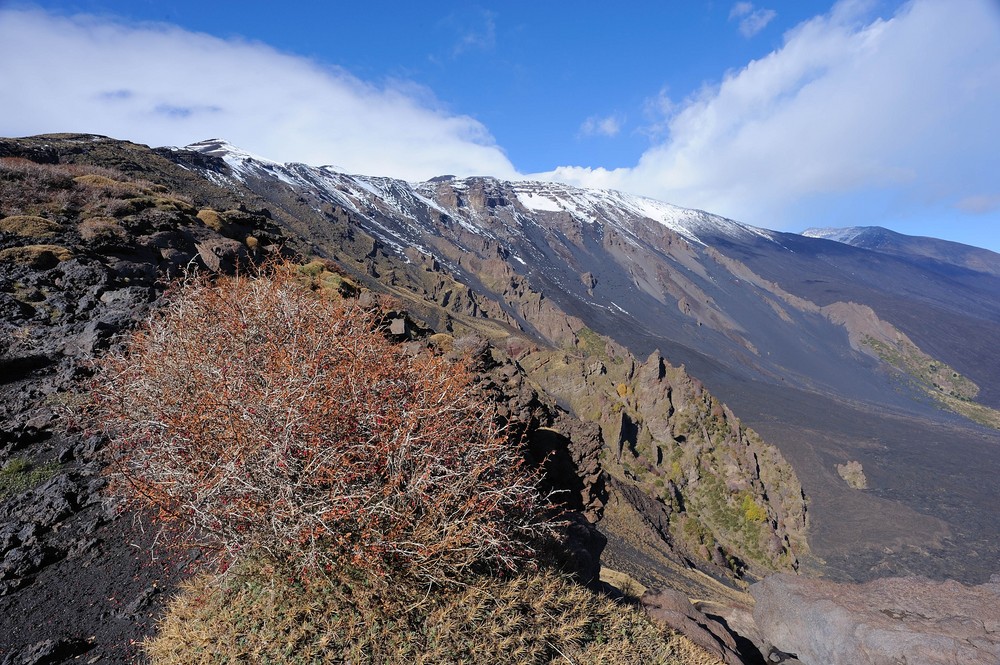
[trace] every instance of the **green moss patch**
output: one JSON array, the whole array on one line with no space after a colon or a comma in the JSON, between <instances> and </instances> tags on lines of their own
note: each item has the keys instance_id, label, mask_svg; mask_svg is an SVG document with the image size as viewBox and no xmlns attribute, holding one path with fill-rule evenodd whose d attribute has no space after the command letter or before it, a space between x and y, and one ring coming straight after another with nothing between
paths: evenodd
<instances>
[{"instance_id":1,"label":"green moss patch","mask_svg":"<svg viewBox=\"0 0 1000 665\"><path fill-rule=\"evenodd\" d=\"M55 475L60 465L54 462L38 466L32 464L27 458L18 457L10 460L0 469L0 501L6 500L10 496L21 493L44 482Z\"/></svg>"},{"instance_id":2,"label":"green moss patch","mask_svg":"<svg viewBox=\"0 0 1000 665\"><path fill-rule=\"evenodd\" d=\"M863 341L882 361L903 373L945 408L986 426L1000 429L1000 412L972 401L979 394L979 386L946 364L929 356L906 338L894 345L867 336Z\"/></svg>"}]
</instances>

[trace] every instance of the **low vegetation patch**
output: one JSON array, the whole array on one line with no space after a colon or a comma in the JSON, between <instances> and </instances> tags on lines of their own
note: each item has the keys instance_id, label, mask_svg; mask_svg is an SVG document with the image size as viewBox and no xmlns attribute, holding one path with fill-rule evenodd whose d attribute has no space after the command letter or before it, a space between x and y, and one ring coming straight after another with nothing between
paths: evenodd
<instances>
[{"instance_id":1,"label":"low vegetation patch","mask_svg":"<svg viewBox=\"0 0 1000 665\"><path fill-rule=\"evenodd\" d=\"M977 403L973 401L979 392L979 386L946 364L931 357L922 351L908 339L903 339L894 346L867 336L864 341L881 360L907 375L918 386L937 401L943 408L966 417L976 422L1000 430L1000 411Z\"/></svg>"},{"instance_id":2,"label":"low vegetation patch","mask_svg":"<svg viewBox=\"0 0 1000 665\"><path fill-rule=\"evenodd\" d=\"M837 473L846 481L848 485L854 489L867 489L868 485L866 477L863 470L862 464L855 459L844 464L836 464Z\"/></svg>"},{"instance_id":3,"label":"low vegetation patch","mask_svg":"<svg viewBox=\"0 0 1000 665\"><path fill-rule=\"evenodd\" d=\"M72 252L64 246L41 244L7 248L0 251L0 262L10 262L28 266L37 269L45 269L52 268L60 262L67 260L72 257Z\"/></svg>"},{"instance_id":4,"label":"low vegetation patch","mask_svg":"<svg viewBox=\"0 0 1000 665\"><path fill-rule=\"evenodd\" d=\"M404 582L385 586L349 569L340 569L322 585L303 584L275 571L250 568L230 576L220 588L209 575L196 578L171 602L157 637L145 645L153 663L160 665L211 663L352 663L356 664L467 663L573 663L706 665L717 662L685 639L652 624L639 609L596 594L559 575L549 572L523 574L509 579L483 578L476 584L429 593L425 587Z\"/></svg>"},{"instance_id":5,"label":"low vegetation patch","mask_svg":"<svg viewBox=\"0 0 1000 665\"><path fill-rule=\"evenodd\" d=\"M196 216L207 226L218 232L222 232L225 225L221 215L215 210L206 208L207 209L200 209Z\"/></svg>"},{"instance_id":6,"label":"low vegetation patch","mask_svg":"<svg viewBox=\"0 0 1000 665\"><path fill-rule=\"evenodd\" d=\"M979 387L974 383L943 362L936 360L922 351L908 339L901 339L894 345L867 336L863 342L870 347L880 359L908 375L933 395L948 396L969 401L978 395Z\"/></svg>"},{"instance_id":7,"label":"low vegetation patch","mask_svg":"<svg viewBox=\"0 0 1000 665\"><path fill-rule=\"evenodd\" d=\"M980 424L996 429L1000 429L1000 411L975 402L950 396L935 395L942 406L953 412L964 416Z\"/></svg>"},{"instance_id":8,"label":"low vegetation patch","mask_svg":"<svg viewBox=\"0 0 1000 665\"><path fill-rule=\"evenodd\" d=\"M58 469L58 464L54 462L40 465L32 464L27 458L17 457L9 460L0 469L0 502L11 496L21 493L38 485L55 475Z\"/></svg>"},{"instance_id":9,"label":"low vegetation patch","mask_svg":"<svg viewBox=\"0 0 1000 665\"><path fill-rule=\"evenodd\" d=\"M24 237L45 238L50 238L61 229L60 224L44 218L30 215L13 215L0 220L0 232L12 234Z\"/></svg>"},{"instance_id":10,"label":"low vegetation patch","mask_svg":"<svg viewBox=\"0 0 1000 665\"><path fill-rule=\"evenodd\" d=\"M77 227L83 241L87 243L98 244L118 241L126 239L127 234L117 219L106 217L91 217L81 222Z\"/></svg>"}]
</instances>

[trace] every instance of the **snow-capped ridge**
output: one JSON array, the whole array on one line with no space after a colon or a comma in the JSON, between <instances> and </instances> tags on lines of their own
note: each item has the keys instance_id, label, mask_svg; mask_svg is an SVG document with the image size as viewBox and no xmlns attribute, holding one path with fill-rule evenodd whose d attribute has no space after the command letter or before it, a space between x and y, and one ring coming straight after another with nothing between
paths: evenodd
<instances>
[{"instance_id":1,"label":"snow-capped ridge","mask_svg":"<svg viewBox=\"0 0 1000 665\"><path fill-rule=\"evenodd\" d=\"M252 161L267 165L282 166L282 164L243 149L236 146L223 139L214 138L204 140L187 145L184 149L194 151L221 158L229 164Z\"/></svg>"},{"instance_id":2,"label":"snow-capped ridge","mask_svg":"<svg viewBox=\"0 0 1000 665\"><path fill-rule=\"evenodd\" d=\"M437 188L443 184L458 192L466 192L475 186L495 188L507 194L505 198L518 203L523 212L539 214L566 213L584 223L610 223L620 226L630 218L648 219L665 226L691 243L707 246L713 237L747 238L758 237L773 241L773 235L768 231L696 209L688 209L654 199L613 190L587 189L550 181L508 181L486 176L465 177L441 176L422 182L409 182L386 177L349 174L333 165L315 167L297 163L282 164L242 149L222 139L209 139L188 145L186 149L222 158L237 179L244 181L251 176L276 178L294 188L316 188L325 192L327 197L359 213L386 207L406 216L414 216L414 205L443 214L450 214L436 197ZM455 219L462 226L484 235L490 235L489 230L478 224L473 210Z\"/></svg>"},{"instance_id":3,"label":"snow-capped ridge","mask_svg":"<svg viewBox=\"0 0 1000 665\"><path fill-rule=\"evenodd\" d=\"M579 188L559 183L539 181L517 181L506 183L515 193L519 202L527 209L538 212L567 212L586 222L594 222L600 219L621 220L624 213L660 223L693 243L707 246L706 238L720 234L732 237L758 236L771 240L771 235L767 231L696 209L685 208L651 198L630 194L616 190L589 189Z\"/></svg>"}]
</instances>

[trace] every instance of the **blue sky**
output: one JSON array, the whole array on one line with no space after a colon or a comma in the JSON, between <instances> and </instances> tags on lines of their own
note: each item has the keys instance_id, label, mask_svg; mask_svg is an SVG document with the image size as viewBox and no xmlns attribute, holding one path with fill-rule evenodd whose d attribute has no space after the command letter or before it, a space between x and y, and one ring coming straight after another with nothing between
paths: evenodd
<instances>
[{"instance_id":1,"label":"blue sky","mask_svg":"<svg viewBox=\"0 0 1000 665\"><path fill-rule=\"evenodd\" d=\"M738 2L654 2L354 3L122 1L0 2L0 136L63 131L95 132L155 145L180 145L217 136L273 160L337 165L349 171L421 179L444 173L553 178L575 184L627 190L774 229L797 231L813 226L884 225L905 233L942 237L1000 250L1000 0L874 0Z\"/></svg>"}]
</instances>

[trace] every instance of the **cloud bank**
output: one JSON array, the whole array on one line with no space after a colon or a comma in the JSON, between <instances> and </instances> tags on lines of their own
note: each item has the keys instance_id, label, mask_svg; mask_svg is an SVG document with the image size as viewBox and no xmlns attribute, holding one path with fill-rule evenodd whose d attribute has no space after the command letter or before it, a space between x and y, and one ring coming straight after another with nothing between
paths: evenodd
<instances>
[{"instance_id":1,"label":"cloud bank","mask_svg":"<svg viewBox=\"0 0 1000 665\"><path fill-rule=\"evenodd\" d=\"M391 82L378 86L364 82L341 69L322 66L304 58L285 54L260 43L222 39L166 25L129 25L87 16L59 17L36 10L0 10L0 133L10 136L72 131L103 134L155 145L181 145L208 138L221 138L275 160L324 164L333 162L352 172L394 176L414 180L447 173L458 175L489 174L512 178L517 172L486 128L475 119L443 110L428 91L406 82Z\"/></svg>"},{"instance_id":2,"label":"cloud bank","mask_svg":"<svg viewBox=\"0 0 1000 665\"><path fill-rule=\"evenodd\" d=\"M826 15L816 17L789 31L778 49L680 103L658 105L668 110L665 137L647 150L634 167L615 169L564 166L537 176L585 186L617 188L707 210L771 228L785 228L803 217L845 225L878 220L908 208L994 212L1000 204L1000 143L996 120L1000 117L1000 13L990 0L915 0L903 6L892 19L865 20L866 2L842 0Z\"/></svg>"}]
</instances>

